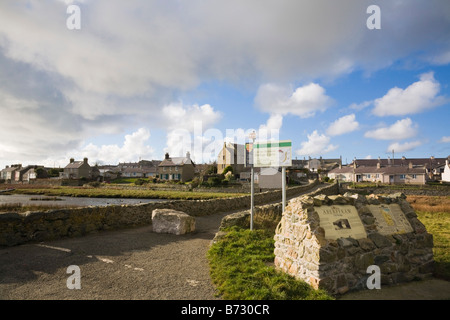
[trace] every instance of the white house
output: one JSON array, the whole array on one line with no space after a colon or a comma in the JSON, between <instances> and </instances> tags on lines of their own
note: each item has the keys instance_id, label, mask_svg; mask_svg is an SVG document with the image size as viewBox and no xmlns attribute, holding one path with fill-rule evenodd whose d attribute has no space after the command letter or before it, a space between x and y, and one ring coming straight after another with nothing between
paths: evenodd
<instances>
[{"instance_id":1,"label":"white house","mask_svg":"<svg viewBox=\"0 0 450 320\"><path fill-rule=\"evenodd\" d=\"M444 169L444 173L443 171L442 176L441 180L444 182L450 182L450 169L449 160L446 160L446 163Z\"/></svg>"}]
</instances>

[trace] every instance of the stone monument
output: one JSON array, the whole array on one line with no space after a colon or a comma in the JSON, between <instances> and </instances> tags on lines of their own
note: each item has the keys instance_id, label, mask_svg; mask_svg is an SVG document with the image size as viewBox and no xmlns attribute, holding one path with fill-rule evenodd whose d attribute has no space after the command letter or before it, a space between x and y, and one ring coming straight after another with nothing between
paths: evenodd
<instances>
[{"instance_id":1,"label":"stone monument","mask_svg":"<svg viewBox=\"0 0 450 320\"><path fill-rule=\"evenodd\" d=\"M371 275L368 271L368 266L379 266L381 286L422 279L431 276L433 271L433 240L402 193L388 196L366 196L348 193L333 196L319 195L314 197L306 196L292 199L287 207L277 227L275 237L275 264L276 268L305 281L315 288L322 288L333 294L343 294L348 291L367 289L367 280Z\"/></svg>"}]
</instances>

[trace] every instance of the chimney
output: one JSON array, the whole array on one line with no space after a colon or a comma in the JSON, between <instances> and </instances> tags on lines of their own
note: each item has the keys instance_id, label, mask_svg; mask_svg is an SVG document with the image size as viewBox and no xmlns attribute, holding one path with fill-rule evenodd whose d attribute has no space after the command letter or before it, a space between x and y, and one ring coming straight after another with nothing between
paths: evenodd
<instances>
[{"instance_id":1,"label":"chimney","mask_svg":"<svg viewBox=\"0 0 450 320\"><path fill-rule=\"evenodd\" d=\"M413 165L411 161L409 163L409 167L408 165L409 169L411 169L413 168Z\"/></svg>"},{"instance_id":2,"label":"chimney","mask_svg":"<svg viewBox=\"0 0 450 320\"><path fill-rule=\"evenodd\" d=\"M73 163L75 161L74 158L70 158L70 163Z\"/></svg>"},{"instance_id":3,"label":"chimney","mask_svg":"<svg viewBox=\"0 0 450 320\"><path fill-rule=\"evenodd\" d=\"M357 169L355 168L357 168L356 158L353 162L353 168Z\"/></svg>"},{"instance_id":4,"label":"chimney","mask_svg":"<svg viewBox=\"0 0 450 320\"><path fill-rule=\"evenodd\" d=\"M169 153L165 153L165 159L169 159Z\"/></svg>"},{"instance_id":5,"label":"chimney","mask_svg":"<svg viewBox=\"0 0 450 320\"><path fill-rule=\"evenodd\" d=\"M436 158L433 156L431 156L430 159L433 160Z\"/></svg>"},{"instance_id":6,"label":"chimney","mask_svg":"<svg viewBox=\"0 0 450 320\"><path fill-rule=\"evenodd\" d=\"M381 167L381 163L379 162L381 161L377 162L377 169L380 169Z\"/></svg>"},{"instance_id":7,"label":"chimney","mask_svg":"<svg viewBox=\"0 0 450 320\"><path fill-rule=\"evenodd\" d=\"M186 153L186 158L190 160L190 153L188 150Z\"/></svg>"},{"instance_id":8,"label":"chimney","mask_svg":"<svg viewBox=\"0 0 450 320\"><path fill-rule=\"evenodd\" d=\"M86 156L83 160L86 165L88 163L88 159Z\"/></svg>"}]
</instances>

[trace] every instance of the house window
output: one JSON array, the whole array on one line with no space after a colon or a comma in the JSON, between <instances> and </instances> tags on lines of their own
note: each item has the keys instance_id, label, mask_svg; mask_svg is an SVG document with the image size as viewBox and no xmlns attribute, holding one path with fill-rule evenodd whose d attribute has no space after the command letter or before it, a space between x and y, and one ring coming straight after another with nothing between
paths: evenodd
<instances>
[{"instance_id":1,"label":"house window","mask_svg":"<svg viewBox=\"0 0 450 320\"><path fill-rule=\"evenodd\" d=\"M376 174L376 178L378 179L379 178L379 174Z\"/></svg>"},{"instance_id":2,"label":"house window","mask_svg":"<svg viewBox=\"0 0 450 320\"><path fill-rule=\"evenodd\" d=\"M401 180L405 180L406 176L403 174L401 174L400 177Z\"/></svg>"},{"instance_id":3,"label":"house window","mask_svg":"<svg viewBox=\"0 0 450 320\"><path fill-rule=\"evenodd\" d=\"M417 179L417 175L415 174L413 174L412 177L412 179Z\"/></svg>"},{"instance_id":4,"label":"house window","mask_svg":"<svg viewBox=\"0 0 450 320\"><path fill-rule=\"evenodd\" d=\"M178 166L175 166L175 171L178 171Z\"/></svg>"},{"instance_id":5,"label":"house window","mask_svg":"<svg viewBox=\"0 0 450 320\"><path fill-rule=\"evenodd\" d=\"M166 167L163 167L163 171L166 171Z\"/></svg>"},{"instance_id":6,"label":"house window","mask_svg":"<svg viewBox=\"0 0 450 320\"><path fill-rule=\"evenodd\" d=\"M368 173L366 176L367 179L370 179L371 177L370 173L369 175Z\"/></svg>"}]
</instances>

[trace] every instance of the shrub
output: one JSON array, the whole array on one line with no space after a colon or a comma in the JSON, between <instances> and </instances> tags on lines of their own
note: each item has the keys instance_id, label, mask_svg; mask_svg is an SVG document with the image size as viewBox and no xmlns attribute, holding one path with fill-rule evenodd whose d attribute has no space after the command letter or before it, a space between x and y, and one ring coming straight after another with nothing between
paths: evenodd
<instances>
[{"instance_id":1,"label":"shrub","mask_svg":"<svg viewBox=\"0 0 450 320\"><path fill-rule=\"evenodd\" d=\"M220 185L221 181L219 177L210 177L209 179L208 177L207 184L208 186L212 187Z\"/></svg>"},{"instance_id":2,"label":"shrub","mask_svg":"<svg viewBox=\"0 0 450 320\"><path fill-rule=\"evenodd\" d=\"M142 185L147 182L143 179L139 178L135 180L134 183L136 185Z\"/></svg>"}]
</instances>

